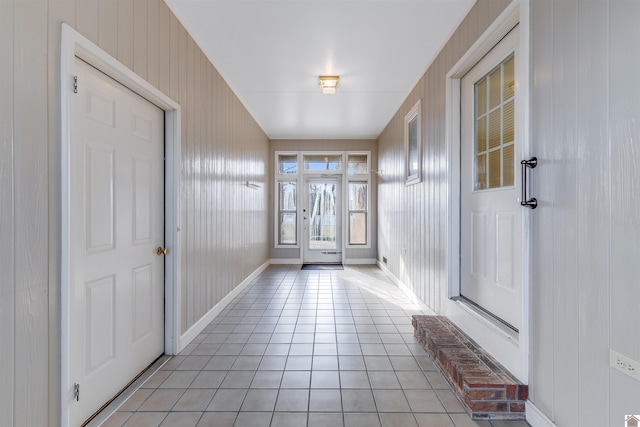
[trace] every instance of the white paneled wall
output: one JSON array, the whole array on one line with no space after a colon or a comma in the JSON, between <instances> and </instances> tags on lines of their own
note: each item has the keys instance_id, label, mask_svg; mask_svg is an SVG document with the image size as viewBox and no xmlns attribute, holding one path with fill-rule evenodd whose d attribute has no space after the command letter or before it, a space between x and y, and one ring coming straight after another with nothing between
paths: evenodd
<instances>
[{"instance_id":1,"label":"white paneled wall","mask_svg":"<svg viewBox=\"0 0 640 427\"><path fill-rule=\"evenodd\" d=\"M586 426L623 425L624 415L639 411L640 383L609 368L609 348L613 349L636 360L640 360L640 289L638 285L640 250L637 243L640 236L640 197L639 148L640 86L637 82L640 66L637 47L640 42L640 3L633 1L531 1L533 85L532 126L532 154L537 155L540 167L533 172L533 192L541 206L533 215L533 341L531 347L531 398L535 405L559 426L581 425Z\"/></svg>"},{"instance_id":2,"label":"white paneled wall","mask_svg":"<svg viewBox=\"0 0 640 427\"><path fill-rule=\"evenodd\" d=\"M386 266L393 275L407 286L423 301L436 312L440 309L440 300L447 283L446 256L447 199L446 176L448 171L445 135L445 92L446 74L508 4L509 0L479 0L468 14L408 97L379 138L379 167L383 174L379 179L378 228L378 260L387 259ZM422 169L423 182L414 185L404 186L404 116L414 105L418 99L422 99L422 138L423 142Z\"/></svg>"},{"instance_id":3,"label":"white paneled wall","mask_svg":"<svg viewBox=\"0 0 640 427\"><path fill-rule=\"evenodd\" d=\"M59 423L60 365L60 91L59 86L61 22L66 22L141 76L180 103L182 110L181 230L182 258L182 330L186 330L257 268L268 261L269 249L267 243L268 139L162 0L2 0L0 5L0 224L0 339L4 344L0 348L0 426L54 426ZM248 179L262 187L256 191L243 185Z\"/></svg>"}]
</instances>

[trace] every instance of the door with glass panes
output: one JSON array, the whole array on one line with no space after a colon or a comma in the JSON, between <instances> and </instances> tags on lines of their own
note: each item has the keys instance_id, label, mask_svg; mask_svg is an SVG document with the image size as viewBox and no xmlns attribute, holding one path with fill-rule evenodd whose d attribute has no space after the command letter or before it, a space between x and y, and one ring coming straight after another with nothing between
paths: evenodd
<instances>
[{"instance_id":1,"label":"door with glass panes","mask_svg":"<svg viewBox=\"0 0 640 427\"><path fill-rule=\"evenodd\" d=\"M521 146L518 126L516 97L517 83L516 74L518 59L517 45L518 35L517 26L473 68L463 78L461 84L462 106L461 135L461 234L460 295L517 331L521 327L522 307L522 246L523 240L522 209L519 203L520 183L516 159L521 157Z\"/></svg>"},{"instance_id":2,"label":"door with glass panes","mask_svg":"<svg viewBox=\"0 0 640 427\"><path fill-rule=\"evenodd\" d=\"M341 216L341 175L333 177L315 177L309 176L305 178L304 188L305 192L303 210L303 263L342 263Z\"/></svg>"}]
</instances>

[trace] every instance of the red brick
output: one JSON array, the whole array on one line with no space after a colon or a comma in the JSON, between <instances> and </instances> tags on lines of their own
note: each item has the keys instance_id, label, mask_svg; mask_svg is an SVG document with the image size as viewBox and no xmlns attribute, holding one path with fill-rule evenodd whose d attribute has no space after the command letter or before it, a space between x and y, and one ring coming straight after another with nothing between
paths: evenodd
<instances>
[{"instance_id":1,"label":"red brick","mask_svg":"<svg viewBox=\"0 0 640 427\"><path fill-rule=\"evenodd\" d=\"M506 412L509 410L509 406L508 402L502 401L477 401L475 402L470 402L469 406L473 412Z\"/></svg>"},{"instance_id":2,"label":"red brick","mask_svg":"<svg viewBox=\"0 0 640 427\"><path fill-rule=\"evenodd\" d=\"M519 385L518 386L518 399L524 401L526 401L528 398L528 386L526 385L521 385L523 384Z\"/></svg>"},{"instance_id":3,"label":"red brick","mask_svg":"<svg viewBox=\"0 0 640 427\"><path fill-rule=\"evenodd\" d=\"M506 387L506 398L510 400L515 400L516 398L518 388L517 385L511 384L507 384Z\"/></svg>"},{"instance_id":4,"label":"red brick","mask_svg":"<svg viewBox=\"0 0 640 427\"><path fill-rule=\"evenodd\" d=\"M486 375L484 376L471 377L465 376L464 379L464 385L468 388L504 388L502 381L494 375Z\"/></svg>"},{"instance_id":5,"label":"red brick","mask_svg":"<svg viewBox=\"0 0 640 427\"><path fill-rule=\"evenodd\" d=\"M500 390L492 389L468 389L467 394L468 398L472 401L500 400L505 400L505 389Z\"/></svg>"},{"instance_id":6,"label":"red brick","mask_svg":"<svg viewBox=\"0 0 640 427\"><path fill-rule=\"evenodd\" d=\"M523 402L511 402L510 405L510 412L525 412L525 403Z\"/></svg>"}]
</instances>

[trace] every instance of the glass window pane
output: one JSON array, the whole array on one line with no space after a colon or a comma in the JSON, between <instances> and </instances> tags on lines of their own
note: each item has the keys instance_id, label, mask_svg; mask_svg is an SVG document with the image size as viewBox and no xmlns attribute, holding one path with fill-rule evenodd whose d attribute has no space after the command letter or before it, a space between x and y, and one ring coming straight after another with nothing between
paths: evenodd
<instances>
[{"instance_id":1,"label":"glass window pane","mask_svg":"<svg viewBox=\"0 0 640 427\"><path fill-rule=\"evenodd\" d=\"M497 67L489 76L489 109L492 109L497 106L501 103L501 67Z\"/></svg>"},{"instance_id":2,"label":"glass window pane","mask_svg":"<svg viewBox=\"0 0 640 427\"><path fill-rule=\"evenodd\" d=\"M486 160L486 155L482 154L477 156L476 161L476 180L474 189L478 190L487 189Z\"/></svg>"},{"instance_id":3,"label":"glass window pane","mask_svg":"<svg viewBox=\"0 0 640 427\"><path fill-rule=\"evenodd\" d=\"M495 188L501 186L501 150L498 149L489 153L489 188Z\"/></svg>"},{"instance_id":4,"label":"glass window pane","mask_svg":"<svg viewBox=\"0 0 640 427\"><path fill-rule=\"evenodd\" d=\"M368 156L365 154L361 155L348 155L348 169L347 173L350 175L359 174L368 174L367 165L367 160Z\"/></svg>"},{"instance_id":5,"label":"glass window pane","mask_svg":"<svg viewBox=\"0 0 640 427\"><path fill-rule=\"evenodd\" d=\"M337 171L341 170L342 155L304 155L304 169L312 171Z\"/></svg>"},{"instance_id":6,"label":"glass window pane","mask_svg":"<svg viewBox=\"0 0 640 427\"><path fill-rule=\"evenodd\" d=\"M278 242L283 245L289 244L294 245L297 243L296 213L280 213L280 222L279 226L280 230L279 237L280 241Z\"/></svg>"},{"instance_id":7,"label":"glass window pane","mask_svg":"<svg viewBox=\"0 0 640 427\"><path fill-rule=\"evenodd\" d=\"M336 184L330 183L309 183L309 213L308 217L309 225L309 249L336 249L336 190L337 192Z\"/></svg>"},{"instance_id":8,"label":"glass window pane","mask_svg":"<svg viewBox=\"0 0 640 427\"><path fill-rule=\"evenodd\" d=\"M278 158L279 165L278 170L280 174L297 174L297 155L293 154L291 155L279 155Z\"/></svg>"},{"instance_id":9,"label":"glass window pane","mask_svg":"<svg viewBox=\"0 0 640 427\"><path fill-rule=\"evenodd\" d=\"M279 210L296 210L296 197L297 199L296 190L296 182L279 182Z\"/></svg>"},{"instance_id":10,"label":"glass window pane","mask_svg":"<svg viewBox=\"0 0 640 427\"><path fill-rule=\"evenodd\" d=\"M486 113L487 105L487 79L483 78L480 82L476 84L476 102L477 100L476 107L477 115L480 116Z\"/></svg>"},{"instance_id":11,"label":"glass window pane","mask_svg":"<svg viewBox=\"0 0 640 427\"><path fill-rule=\"evenodd\" d=\"M514 96L514 86L515 82L514 75L514 66L515 60L514 55L504 63L503 70L503 101L507 100Z\"/></svg>"},{"instance_id":12,"label":"glass window pane","mask_svg":"<svg viewBox=\"0 0 640 427\"><path fill-rule=\"evenodd\" d=\"M477 120L477 129L476 133L477 139L477 153L483 152L487 150L487 116L483 116Z\"/></svg>"},{"instance_id":13,"label":"glass window pane","mask_svg":"<svg viewBox=\"0 0 640 427\"><path fill-rule=\"evenodd\" d=\"M416 176L418 173L418 161L419 163L418 154L418 117L416 116L409 122L408 127L408 170L408 176Z\"/></svg>"},{"instance_id":14,"label":"glass window pane","mask_svg":"<svg viewBox=\"0 0 640 427\"><path fill-rule=\"evenodd\" d=\"M349 210L367 210L368 184L366 183L349 183Z\"/></svg>"},{"instance_id":15,"label":"glass window pane","mask_svg":"<svg viewBox=\"0 0 640 427\"><path fill-rule=\"evenodd\" d=\"M499 147L501 142L501 113L500 109L496 109L489 114L489 148Z\"/></svg>"},{"instance_id":16,"label":"glass window pane","mask_svg":"<svg viewBox=\"0 0 640 427\"><path fill-rule=\"evenodd\" d=\"M350 212L349 235L349 243L352 245L366 245L367 243L366 239L367 233L366 225L367 219L367 214L363 212Z\"/></svg>"},{"instance_id":17,"label":"glass window pane","mask_svg":"<svg viewBox=\"0 0 640 427\"><path fill-rule=\"evenodd\" d=\"M514 145L504 146L503 151L503 186L510 186L514 185Z\"/></svg>"},{"instance_id":18,"label":"glass window pane","mask_svg":"<svg viewBox=\"0 0 640 427\"><path fill-rule=\"evenodd\" d=\"M514 101L510 101L504 105L503 110L503 145L514 141Z\"/></svg>"}]
</instances>

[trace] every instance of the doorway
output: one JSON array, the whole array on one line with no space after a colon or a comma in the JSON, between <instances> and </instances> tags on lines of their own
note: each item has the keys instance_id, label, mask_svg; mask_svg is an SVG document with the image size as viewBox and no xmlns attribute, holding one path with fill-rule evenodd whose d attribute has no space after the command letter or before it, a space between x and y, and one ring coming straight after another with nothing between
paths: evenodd
<instances>
[{"instance_id":1,"label":"doorway","mask_svg":"<svg viewBox=\"0 0 640 427\"><path fill-rule=\"evenodd\" d=\"M70 317L77 320L70 325L70 377L74 384L75 403L70 407L70 423L79 426L99 409L164 352L164 111L80 59L76 58L74 66L79 84L72 112L70 182L70 216L73 226L70 230L71 252Z\"/></svg>"},{"instance_id":2,"label":"doorway","mask_svg":"<svg viewBox=\"0 0 640 427\"><path fill-rule=\"evenodd\" d=\"M306 177L304 186L303 225L303 263L342 263L342 249L341 220L342 216L341 205L341 175L327 177Z\"/></svg>"},{"instance_id":3,"label":"doorway","mask_svg":"<svg viewBox=\"0 0 640 427\"><path fill-rule=\"evenodd\" d=\"M517 26L461 79L461 215L461 234L460 295L516 332L521 328L522 308L522 246L523 214L518 199L521 189L516 160L521 158L521 145L515 93L517 84L515 72L519 58L517 49L518 31Z\"/></svg>"},{"instance_id":4,"label":"doorway","mask_svg":"<svg viewBox=\"0 0 640 427\"><path fill-rule=\"evenodd\" d=\"M105 403L150 364L138 360L131 363L136 369L116 391L105 398L93 398L90 383L119 358L127 346L150 348L145 362L162 354L177 354L183 347L180 332L180 302L176 279L180 274L180 251L178 235L180 139L180 106L159 90L141 78L66 24L62 24L61 65L61 306L61 333L60 398L62 426L78 425L100 408L91 411L89 401ZM118 288L122 273L115 271L129 265L124 281L129 283L129 299ZM123 94L133 100L124 119L116 99ZM105 139L107 133L122 132L122 139L131 138L129 145L111 141L120 137ZM91 131L78 140L78 126L82 119ZM109 262L87 261L89 255L112 257ZM94 275L98 269L105 269L108 263L114 271ZM108 389L113 379L109 377L98 387ZM128 307L123 312L118 306L118 301L127 301ZM122 334L130 342L122 346L118 334ZM121 222L121 205L129 211ZM121 323L119 309L129 322ZM144 299L150 296L155 303L145 304ZM102 335L99 339L87 340L88 336ZM121 157L122 145L129 156ZM121 247L130 251L124 255L119 253ZM165 246L171 250L157 255ZM123 190L121 183L129 181ZM135 354L145 355L145 349Z\"/></svg>"}]
</instances>

